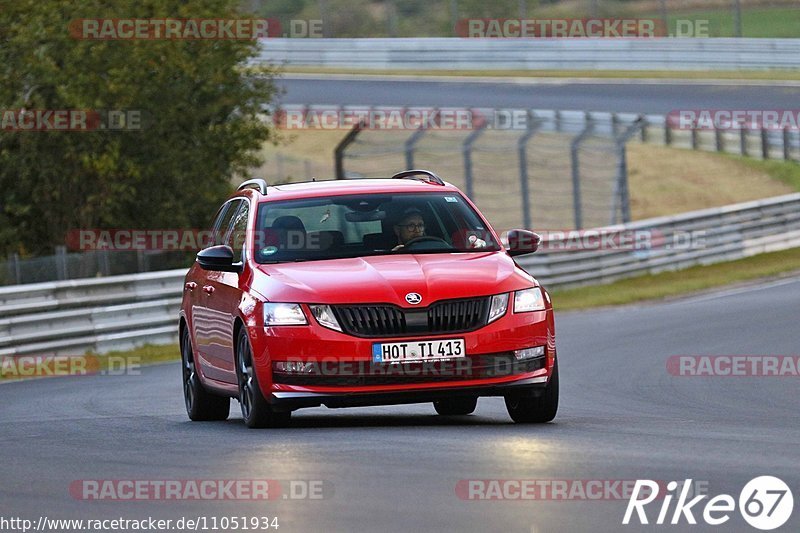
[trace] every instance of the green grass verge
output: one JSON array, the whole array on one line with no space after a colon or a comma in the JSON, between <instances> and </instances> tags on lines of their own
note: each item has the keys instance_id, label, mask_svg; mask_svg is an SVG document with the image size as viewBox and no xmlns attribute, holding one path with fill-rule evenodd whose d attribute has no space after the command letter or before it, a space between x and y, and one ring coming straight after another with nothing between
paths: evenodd
<instances>
[{"instance_id":1,"label":"green grass verge","mask_svg":"<svg viewBox=\"0 0 800 533\"><path fill-rule=\"evenodd\" d=\"M147 345L128 351L118 351L110 352L102 356L98 356L100 359L113 357L130 359L133 362L137 361L144 365L172 361L176 361L180 359L180 349L177 344L161 345Z\"/></svg>"},{"instance_id":2,"label":"green grass verge","mask_svg":"<svg viewBox=\"0 0 800 533\"><path fill-rule=\"evenodd\" d=\"M800 9L794 8L754 8L742 10L742 36L746 38L795 38L800 37ZM692 20L696 26L697 21L708 21L708 37L733 37L735 33L733 12L732 8L713 11L696 11L680 13L674 16L668 17L670 32L674 34L677 20ZM654 18L659 18L659 14L650 14Z\"/></svg>"},{"instance_id":3,"label":"green grass verge","mask_svg":"<svg viewBox=\"0 0 800 533\"><path fill-rule=\"evenodd\" d=\"M74 357L73 362L69 362L64 358L60 358L55 362L51 361L45 364L36 365L32 357L16 358L3 358L0 367L0 381L9 381L73 375L89 375L102 374L117 375L127 372L137 372L140 367L156 363L177 361L181 358L178 344L172 345L146 345L129 351L116 351L101 355L89 351L81 357Z\"/></svg>"},{"instance_id":4,"label":"green grass verge","mask_svg":"<svg viewBox=\"0 0 800 533\"><path fill-rule=\"evenodd\" d=\"M774 179L788 185L798 191L800 191L800 165L796 162L779 160L771 161L755 160L747 157L732 155L728 156L758 171L764 172Z\"/></svg>"},{"instance_id":5,"label":"green grass verge","mask_svg":"<svg viewBox=\"0 0 800 533\"><path fill-rule=\"evenodd\" d=\"M607 79L670 79L703 80L708 79L758 81L762 80L775 81L800 81L800 71L796 70L718 71L678 71L596 70L587 71L579 70L396 70L374 69L342 69L318 67L305 67L293 66L282 69L283 73L366 75L429 76L503 77L536 78L584 78Z\"/></svg>"},{"instance_id":6,"label":"green grass verge","mask_svg":"<svg viewBox=\"0 0 800 533\"><path fill-rule=\"evenodd\" d=\"M800 247L787 250L762 254L747 258L713 265L691 267L683 270L635 277L618 281L610 284L552 291L552 297L555 310L573 310L604 306L622 305L649 300L655 300L684 295L740 282L772 277L800 269Z\"/></svg>"}]
</instances>

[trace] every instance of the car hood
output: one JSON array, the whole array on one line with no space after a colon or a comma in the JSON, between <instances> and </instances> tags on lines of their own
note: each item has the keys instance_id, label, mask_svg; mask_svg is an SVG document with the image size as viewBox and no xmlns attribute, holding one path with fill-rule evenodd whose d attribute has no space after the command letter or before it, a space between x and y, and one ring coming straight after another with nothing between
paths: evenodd
<instances>
[{"instance_id":1,"label":"car hood","mask_svg":"<svg viewBox=\"0 0 800 533\"><path fill-rule=\"evenodd\" d=\"M516 265L511 257L502 252L480 253L398 254L343 259L259 265L260 273L253 282L253 289L271 301L310 303L392 303L402 307L414 307L405 300L407 293L418 293L422 298L418 306L425 306L438 300L489 295L531 287L536 281Z\"/></svg>"}]
</instances>

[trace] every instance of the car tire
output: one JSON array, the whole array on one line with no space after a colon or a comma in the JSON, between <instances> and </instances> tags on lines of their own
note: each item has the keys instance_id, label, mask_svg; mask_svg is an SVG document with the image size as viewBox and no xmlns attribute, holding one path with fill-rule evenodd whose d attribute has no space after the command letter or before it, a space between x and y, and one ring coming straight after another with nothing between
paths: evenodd
<instances>
[{"instance_id":1,"label":"car tire","mask_svg":"<svg viewBox=\"0 0 800 533\"><path fill-rule=\"evenodd\" d=\"M184 327L181 340L182 376L185 405L190 421L222 421L228 418L230 411L230 398L216 395L206 390L200 381L196 368L188 327Z\"/></svg>"},{"instance_id":2,"label":"car tire","mask_svg":"<svg viewBox=\"0 0 800 533\"><path fill-rule=\"evenodd\" d=\"M530 397L518 394L505 396L505 403L509 414L513 421L517 423L544 423L552 421L555 417L558 409L559 391L559 387L558 366L556 361L554 365L552 375L545 388L544 393L537 397Z\"/></svg>"},{"instance_id":3,"label":"car tire","mask_svg":"<svg viewBox=\"0 0 800 533\"><path fill-rule=\"evenodd\" d=\"M236 359L236 370L239 393L239 402L241 407L243 419L248 428L265 428L282 427L288 425L291 417L291 411L275 411L262 394L253 365L252 351L247 333L244 327L240 330L237 340Z\"/></svg>"},{"instance_id":4,"label":"car tire","mask_svg":"<svg viewBox=\"0 0 800 533\"><path fill-rule=\"evenodd\" d=\"M476 408L478 397L460 397L458 398L450 398L434 401L433 404L436 411L439 415L448 416L468 415L474 412Z\"/></svg>"}]
</instances>

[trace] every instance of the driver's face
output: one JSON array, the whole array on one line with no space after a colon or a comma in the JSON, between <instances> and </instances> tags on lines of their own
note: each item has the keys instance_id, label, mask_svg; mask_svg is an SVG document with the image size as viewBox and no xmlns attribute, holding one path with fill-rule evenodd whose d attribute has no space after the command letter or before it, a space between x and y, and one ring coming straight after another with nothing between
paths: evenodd
<instances>
[{"instance_id":1,"label":"driver's face","mask_svg":"<svg viewBox=\"0 0 800 533\"><path fill-rule=\"evenodd\" d=\"M394 229L400 244L404 244L410 240L419 237L424 236L425 232L425 227L424 222L421 216L415 214L407 217L397 224Z\"/></svg>"}]
</instances>

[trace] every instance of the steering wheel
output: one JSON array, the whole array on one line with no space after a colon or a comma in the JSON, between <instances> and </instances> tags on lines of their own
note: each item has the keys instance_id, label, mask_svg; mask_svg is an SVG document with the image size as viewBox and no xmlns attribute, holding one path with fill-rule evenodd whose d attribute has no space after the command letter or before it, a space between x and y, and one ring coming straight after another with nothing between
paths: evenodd
<instances>
[{"instance_id":1,"label":"steering wheel","mask_svg":"<svg viewBox=\"0 0 800 533\"><path fill-rule=\"evenodd\" d=\"M409 248L414 245L418 243L425 242L437 242L445 244L449 248L453 248L448 242L441 238L434 236L420 236L411 239L404 244L404 248Z\"/></svg>"}]
</instances>

